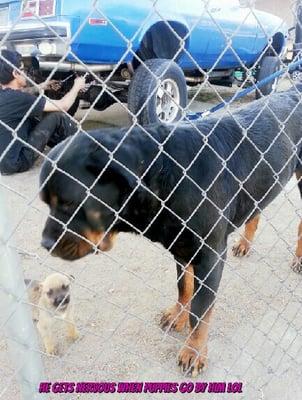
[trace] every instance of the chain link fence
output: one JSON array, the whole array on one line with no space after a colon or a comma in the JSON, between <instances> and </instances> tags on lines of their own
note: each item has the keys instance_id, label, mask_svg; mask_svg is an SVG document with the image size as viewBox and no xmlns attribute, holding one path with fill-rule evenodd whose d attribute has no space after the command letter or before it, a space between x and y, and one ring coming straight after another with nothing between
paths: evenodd
<instances>
[{"instance_id":1,"label":"chain link fence","mask_svg":"<svg viewBox=\"0 0 302 400\"><path fill-rule=\"evenodd\" d=\"M67 399L106 397L121 399L146 398L184 398L186 390L180 391L176 382L207 382L206 393L187 393L188 398L203 398L291 399L302 394L301 375L301 268L302 246L297 228L301 219L301 201L298 189L301 177L301 137L298 118L301 99L299 85L301 78L300 68L289 69L290 64L300 60L301 42L301 4L298 0L287 4L270 2L290 17L286 24L282 19L260 11L252 1L145 0L136 5L126 0L74 2L38 0L0 2L0 27L1 49L17 50L23 57L24 70L5 60L28 84L27 91L35 93L36 99L15 128L0 120L10 134L10 142L0 156L0 164L19 142L39 156L33 168L24 173L1 177L0 248L1 337L0 341L1 399L54 398L55 394ZM18 133L43 97L58 108L57 100L68 94L78 75L85 76L86 84L69 110L60 109L77 128L73 136L51 151L38 149ZM249 151L255 158L247 174L241 174L242 165L231 166L238 151L249 164ZM234 216L230 211L243 192L250 207L241 221L238 203ZM263 147L249 135L255 124L267 141ZM275 92L294 90L295 104ZM217 238L223 236L222 226L230 232L227 249ZM250 179L262 168L264 177L249 186ZM79 220L84 216L92 225L82 230ZM204 157L209 157L208 171L200 170ZM266 80L281 69L285 72L277 79ZM177 298L177 283L180 294L175 306L162 314ZM121 231L114 247L108 252L117 231ZM119 382L138 383L133 386L116 386ZM266 179L273 183L260 193ZM225 266L219 290L219 280L223 262ZM298 181L288 175L296 169ZM291 151L283 156L284 142ZM155 385L140 387L143 382L159 383ZM235 142L227 140L241 131ZM203 209L205 222L197 219ZM117 206L116 193L123 199ZM171 386L160 386L160 382L170 382ZM215 145L217 135L223 145ZM195 378L207 363L209 367ZM225 191L224 180L231 184ZM208 352L206 343L210 326ZM264 209L270 197L274 200ZM204 234L199 224L206 225ZM210 322L214 302L215 310Z\"/></svg>"}]
</instances>

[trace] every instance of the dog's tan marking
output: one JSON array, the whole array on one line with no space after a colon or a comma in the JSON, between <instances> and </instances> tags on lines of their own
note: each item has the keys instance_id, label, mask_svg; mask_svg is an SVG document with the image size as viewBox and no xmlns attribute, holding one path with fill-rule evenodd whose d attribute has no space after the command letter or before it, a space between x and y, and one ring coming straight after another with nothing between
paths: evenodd
<instances>
[{"instance_id":1,"label":"dog's tan marking","mask_svg":"<svg viewBox=\"0 0 302 400\"><path fill-rule=\"evenodd\" d=\"M88 230L84 232L83 235L85 238L95 245L96 245L101 241L103 236L103 232L99 232Z\"/></svg>"},{"instance_id":2,"label":"dog's tan marking","mask_svg":"<svg viewBox=\"0 0 302 400\"><path fill-rule=\"evenodd\" d=\"M101 219L101 213L100 211L92 210L88 210L86 213L88 218L95 221L100 221Z\"/></svg>"},{"instance_id":3,"label":"dog's tan marking","mask_svg":"<svg viewBox=\"0 0 302 400\"><path fill-rule=\"evenodd\" d=\"M56 208L58 204L58 196L55 195L51 195L50 198L50 204L51 208Z\"/></svg>"},{"instance_id":4,"label":"dog's tan marking","mask_svg":"<svg viewBox=\"0 0 302 400\"><path fill-rule=\"evenodd\" d=\"M301 221L298 228L298 237L297 246L295 254L298 257L302 257L302 221Z\"/></svg>"},{"instance_id":5,"label":"dog's tan marking","mask_svg":"<svg viewBox=\"0 0 302 400\"><path fill-rule=\"evenodd\" d=\"M160 324L163 329L171 327L174 331L180 332L184 329L188 321L189 317L190 306L194 288L194 273L193 268L190 264L186 269L184 273L183 280L183 290L179 293L178 302L174 305L165 310L161 319Z\"/></svg>"},{"instance_id":6,"label":"dog's tan marking","mask_svg":"<svg viewBox=\"0 0 302 400\"><path fill-rule=\"evenodd\" d=\"M205 314L198 326L194 328L195 329L190 328L190 335L186 340L184 346L180 352L178 358L179 364L183 372L187 372L194 378L203 370L205 370L208 364L207 345L209 332L210 322L214 307L212 306Z\"/></svg>"},{"instance_id":7,"label":"dog's tan marking","mask_svg":"<svg viewBox=\"0 0 302 400\"><path fill-rule=\"evenodd\" d=\"M292 263L292 270L298 273L302 273L302 221L301 221L298 228L298 237L296 250L294 259Z\"/></svg>"},{"instance_id":8,"label":"dog's tan marking","mask_svg":"<svg viewBox=\"0 0 302 400\"><path fill-rule=\"evenodd\" d=\"M82 257L89 253L90 252L92 248L92 244L97 245L103 237L103 233L101 232L94 232L90 230L86 230L88 231L83 232L82 236L86 238L90 243L84 240L79 240L77 247L78 257Z\"/></svg>"},{"instance_id":9,"label":"dog's tan marking","mask_svg":"<svg viewBox=\"0 0 302 400\"><path fill-rule=\"evenodd\" d=\"M302 221L300 221L298 229L298 238L297 243L294 260L293 260L291 268L296 272L298 273L302 273ZM302 178L302 172L298 171L296 171L296 177L298 182L300 182Z\"/></svg>"},{"instance_id":10,"label":"dog's tan marking","mask_svg":"<svg viewBox=\"0 0 302 400\"><path fill-rule=\"evenodd\" d=\"M232 249L233 253L233 255L237 257L241 257L246 255L249 253L258 225L260 218L260 214L257 214L255 217L245 224L245 230L243 236L239 241L238 243L235 243Z\"/></svg>"},{"instance_id":11,"label":"dog's tan marking","mask_svg":"<svg viewBox=\"0 0 302 400\"><path fill-rule=\"evenodd\" d=\"M83 257L91 251L93 245L97 246L101 251L108 251L112 249L116 240L118 233L116 232L109 232L104 238L104 233L88 230L82 233L82 237L83 236L91 243L89 243L84 240L80 240L77 245L77 252L79 257Z\"/></svg>"},{"instance_id":12,"label":"dog's tan marking","mask_svg":"<svg viewBox=\"0 0 302 400\"><path fill-rule=\"evenodd\" d=\"M98 246L99 249L103 251L110 251L113 246L117 237L117 233L115 232L110 232L106 234L106 236L105 237L103 232L85 231L84 235L89 241Z\"/></svg>"}]
</instances>

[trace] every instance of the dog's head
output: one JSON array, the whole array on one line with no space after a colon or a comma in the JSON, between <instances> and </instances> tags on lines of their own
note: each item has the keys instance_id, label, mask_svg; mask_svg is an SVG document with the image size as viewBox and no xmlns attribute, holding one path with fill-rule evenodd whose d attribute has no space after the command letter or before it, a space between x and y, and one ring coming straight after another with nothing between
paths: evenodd
<instances>
[{"instance_id":1,"label":"dog's head","mask_svg":"<svg viewBox=\"0 0 302 400\"><path fill-rule=\"evenodd\" d=\"M44 304L48 309L52 309L60 311L64 311L68 306L70 302L70 289L71 281L75 278L69 277L59 273L53 273L47 277L44 281L40 283L40 294Z\"/></svg>"},{"instance_id":2,"label":"dog's head","mask_svg":"<svg viewBox=\"0 0 302 400\"><path fill-rule=\"evenodd\" d=\"M136 184L136 180L134 176L109 157L109 153L82 133L76 140L69 139L57 146L49 153L49 157L54 160L56 165L47 160L43 165L40 176L41 192L41 199L48 204L50 211L43 233L42 246L51 251L52 255L58 256L65 259L74 260L83 257L97 248L103 251L107 251L111 249L118 231L117 224L117 212L121 207L125 198ZM131 164L131 160L122 160L127 165ZM127 152L122 153L129 157Z\"/></svg>"}]
</instances>

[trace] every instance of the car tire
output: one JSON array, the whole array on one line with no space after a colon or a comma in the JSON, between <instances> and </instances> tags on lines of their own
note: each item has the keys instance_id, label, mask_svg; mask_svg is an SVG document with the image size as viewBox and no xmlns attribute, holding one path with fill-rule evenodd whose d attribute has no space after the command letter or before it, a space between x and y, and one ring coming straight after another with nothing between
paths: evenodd
<instances>
[{"instance_id":1,"label":"car tire","mask_svg":"<svg viewBox=\"0 0 302 400\"><path fill-rule=\"evenodd\" d=\"M137 68L129 86L128 97L128 108L137 118L139 124L144 125L155 123L173 123L179 120L182 116L182 109L186 107L187 103L187 87L185 77L181 68L174 62L168 59L151 59L146 61ZM160 88L158 82L158 77L161 83Z\"/></svg>"},{"instance_id":2,"label":"car tire","mask_svg":"<svg viewBox=\"0 0 302 400\"><path fill-rule=\"evenodd\" d=\"M276 72L280 70L280 64L281 66L280 60L278 57L274 56L264 56L261 60L259 64L259 68L256 74L256 82L258 82L266 78ZM273 90L278 81L278 77L276 79L272 81L267 83L267 84L256 90L256 99L269 95Z\"/></svg>"}]
</instances>

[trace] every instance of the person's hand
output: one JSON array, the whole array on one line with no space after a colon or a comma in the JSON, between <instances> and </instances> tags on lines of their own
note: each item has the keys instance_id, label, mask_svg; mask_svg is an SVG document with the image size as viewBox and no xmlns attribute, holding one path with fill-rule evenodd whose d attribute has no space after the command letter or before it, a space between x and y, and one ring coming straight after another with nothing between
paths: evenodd
<instances>
[{"instance_id":1,"label":"person's hand","mask_svg":"<svg viewBox=\"0 0 302 400\"><path fill-rule=\"evenodd\" d=\"M61 88L61 84L60 81L55 80L51 80L48 82L44 82L40 84L41 89L44 90L50 90L57 91Z\"/></svg>"},{"instance_id":2,"label":"person's hand","mask_svg":"<svg viewBox=\"0 0 302 400\"><path fill-rule=\"evenodd\" d=\"M77 91L81 91L81 90L85 89L86 83L85 77L81 76L83 77L77 77L74 81L74 87Z\"/></svg>"}]
</instances>

